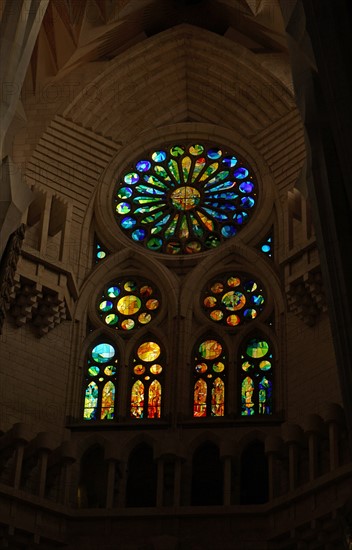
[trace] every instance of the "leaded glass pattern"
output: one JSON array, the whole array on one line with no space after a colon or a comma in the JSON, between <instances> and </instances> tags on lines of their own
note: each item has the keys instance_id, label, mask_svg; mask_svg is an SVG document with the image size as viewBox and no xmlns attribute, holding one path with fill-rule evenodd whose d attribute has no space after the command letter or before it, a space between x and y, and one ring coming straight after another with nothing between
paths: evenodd
<instances>
[{"instance_id":1,"label":"leaded glass pattern","mask_svg":"<svg viewBox=\"0 0 352 550\"><path fill-rule=\"evenodd\" d=\"M249 167L236 155L224 148L199 144L175 145L152 151L136 162L119 179L113 197L115 218L120 228L135 242L150 250L173 255L182 254L191 254L211 250L236 235L252 216L257 200L257 191L254 176Z\"/></svg>"},{"instance_id":2,"label":"leaded glass pattern","mask_svg":"<svg viewBox=\"0 0 352 550\"><path fill-rule=\"evenodd\" d=\"M225 382L227 363L227 359L224 346L219 339L211 338L201 340L195 348L193 358L193 417L224 416L225 410Z\"/></svg>"},{"instance_id":3,"label":"leaded glass pattern","mask_svg":"<svg viewBox=\"0 0 352 550\"><path fill-rule=\"evenodd\" d=\"M207 317L218 324L224 325L230 328L241 327L247 322L253 321L263 309L266 301L265 293L260 282L248 276L236 273L229 273L229 274L217 277L208 283L202 293L201 300L202 307Z\"/></svg>"},{"instance_id":4,"label":"leaded glass pattern","mask_svg":"<svg viewBox=\"0 0 352 550\"><path fill-rule=\"evenodd\" d=\"M97 310L100 317L104 324L112 328L126 332L145 326L156 316L160 309L160 297L158 291L154 285L148 281L135 278L127 277L121 279L112 281L104 287L97 303Z\"/></svg>"},{"instance_id":5,"label":"leaded glass pattern","mask_svg":"<svg viewBox=\"0 0 352 550\"><path fill-rule=\"evenodd\" d=\"M132 359L131 386L130 411L130 415L135 418L160 418L162 413L162 386L165 361L165 356L162 345L154 340L144 340L137 345L136 350Z\"/></svg>"},{"instance_id":6,"label":"leaded glass pattern","mask_svg":"<svg viewBox=\"0 0 352 550\"><path fill-rule=\"evenodd\" d=\"M83 418L86 420L109 420L114 419L116 402L115 401L117 370L118 360L116 348L111 342L104 341L100 342L96 342L89 350L86 357L85 372L85 389Z\"/></svg>"},{"instance_id":7,"label":"leaded glass pattern","mask_svg":"<svg viewBox=\"0 0 352 550\"><path fill-rule=\"evenodd\" d=\"M250 338L246 340L241 349L240 357L241 385L241 415L245 416L260 415L268 415L272 414L272 399L273 387L272 374L274 361L272 347L268 339L264 337L259 336Z\"/></svg>"}]
</instances>

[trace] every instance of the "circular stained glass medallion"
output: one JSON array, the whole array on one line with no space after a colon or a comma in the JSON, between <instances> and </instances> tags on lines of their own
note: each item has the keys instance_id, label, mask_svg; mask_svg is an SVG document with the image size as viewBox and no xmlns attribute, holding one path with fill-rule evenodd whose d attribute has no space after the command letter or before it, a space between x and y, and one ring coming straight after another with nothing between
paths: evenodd
<instances>
[{"instance_id":1,"label":"circular stained glass medallion","mask_svg":"<svg viewBox=\"0 0 352 550\"><path fill-rule=\"evenodd\" d=\"M193 254L213 249L236 235L249 220L255 208L257 198L255 178L252 172L244 162L224 148L191 143L191 145L175 145L152 151L136 162L120 177L114 192L114 211L116 220L122 231L135 242L153 251L169 254Z\"/></svg>"},{"instance_id":2,"label":"circular stained glass medallion","mask_svg":"<svg viewBox=\"0 0 352 550\"><path fill-rule=\"evenodd\" d=\"M241 326L246 322L254 320L263 309L266 301L265 294L260 283L245 275L241 274L225 274L209 282L203 291L201 297L201 302L203 310L210 319L215 322L231 328Z\"/></svg>"},{"instance_id":3,"label":"circular stained glass medallion","mask_svg":"<svg viewBox=\"0 0 352 550\"><path fill-rule=\"evenodd\" d=\"M126 333L139 327L147 325L158 313L160 309L160 297L158 292L154 285L144 280L139 281L138 279L123 278L111 282L104 288L97 303L97 311L104 324L116 330L122 330Z\"/></svg>"}]
</instances>

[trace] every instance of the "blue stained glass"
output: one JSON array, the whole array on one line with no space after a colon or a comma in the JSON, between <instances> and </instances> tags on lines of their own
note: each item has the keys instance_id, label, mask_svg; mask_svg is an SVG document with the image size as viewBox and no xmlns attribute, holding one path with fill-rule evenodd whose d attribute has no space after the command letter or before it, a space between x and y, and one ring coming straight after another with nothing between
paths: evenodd
<instances>
[{"instance_id":1,"label":"blue stained glass","mask_svg":"<svg viewBox=\"0 0 352 550\"><path fill-rule=\"evenodd\" d=\"M237 232L235 227L230 225L226 225L222 227L221 232L222 233L224 237L228 238L234 236L236 233Z\"/></svg>"},{"instance_id":2,"label":"blue stained glass","mask_svg":"<svg viewBox=\"0 0 352 550\"><path fill-rule=\"evenodd\" d=\"M124 217L121 222L121 226L125 229L130 229L135 226L137 222L134 218L130 217Z\"/></svg>"},{"instance_id":3,"label":"blue stained glass","mask_svg":"<svg viewBox=\"0 0 352 550\"><path fill-rule=\"evenodd\" d=\"M120 202L122 203L117 204L116 208L116 212L120 214L122 214L130 212L131 208L130 204L125 202Z\"/></svg>"},{"instance_id":4,"label":"blue stained glass","mask_svg":"<svg viewBox=\"0 0 352 550\"><path fill-rule=\"evenodd\" d=\"M254 206L255 202L255 200L251 197L243 197L241 200L242 207L245 208L251 208Z\"/></svg>"},{"instance_id":5,"label":"blue stained glass","mask_svg":"<svg viewBox=\"0 0 352 550\"><path fill-rule=\"evenodd\" d=\"M140 160L136 165L136 169L141 172L145 172L149 170L151 167L151 163L147 160Z\"/></svg>"},{"instance_id":6,"label":"blue stained glass","mask_svg":"<svg viewBox=\"0 0 352 550\"><path fill-rule=\"evenodd\" d=\"M214 191L213 190L209 190L204 193L209 194L210 194L210 197L214 199L234 200L238 197L238 195L234 193L214 193Z\"/></svg>"},{"instance_id":7,"label":"blue stained glass","mask_svg":"<svg viewBox=\"0 0 352 550\"><path fill-rule=\"evenodd\" d=\"M125 183L130 184L134 184L138 182L139 180L139 175L136 173L132 172L125 175L124 178Z\"/></svg>"},{"instance_id":8,"label":"blue stained glass","mask_svg":"<svg viewBox=\"0 0 352 550\"><path fill-rule=\"evenodd\" d=\"M170 218L170 214L167 215L161 220L157 223L156 222L156 226L161 226L166 224Z\"/></svg>"},{"instance_id":9,"label":"blue stained glass","mask_svg":"<svg viewBox=\"0 0 352 550\"><path fill-rule=\"evenodd\" d=\"M224 214L218 212L214 210L204 207L203 206L203 210L209 214L211 216L220 221L227 220L228 218L228 216Z\"/></svg>"},{"instance_id":10,"label":"blue stained glass","mask_svg":"<svg viewBox=\"0 0 352 550\"><path fill-rule=\"evenodd\" d=\"M251 193L254 189L254 185L252 182L248 181L244 182L242 182L239 186L240 191L243 193Z\"/></svg>"},{"instance_id":11,"label":"blue stained glass","mask_svg":"<svg viewBox=\"0 0 352 550\"><path fill-rule=\"evenodd\" d=\"M107 291L108 296L114 298L112 297L117 297L120 293L120 288L115 286L111 286L113 287L109 287Z\"/></svg>"},{"instance_id":12,"label":"blue stained glass","mask_svg":"<svg viewBox=\"0 0 352 550\"><path fill-rule=\"evenodd\" d=\"M222 154L222 151L219 149L217 149L213 148L215 149L209 149L207 153L208 158L215 160L220 158Z\"/></svg>"},{"instance_id":13,"label":"blue stained glass","mask_svg":"<svg viewBox=\"0 0 352 550\"><path fill-rule=\"evenodd\" d=\"M141 185L136 186L136 191L143 194L144 193L146 193L152 195L160 195L165 196L165 191L161 191L161 190L149 187L141 184Z\"/></svg>"},{"instance_id":14,"label":"blue stained glass","mask_svg":"<svg viewBox=\"0 0 352 550\"><path fill-rule=\"evenodd\" d=\"M223 171L216 174L216 176L210 179L204 186L206 188L211 187L211 186L216 184L220 181L225 179L229 176L229 172L227 171Z\"/></svg>"},{"instance_id":15,"label":"blue stained glass","mask_svg":"<svg viewBox=\"0 0 352 550\"><path fill-rule=\"evenodd\" d=\"M226 203L222 203L210 201L204 201L204 203L215 208L228 211L234 211L236 210L236 206L232 204Z\"/></svg>"},{"instance_id":16,"label":"blue stained glass","mask_svg":"<svg viewBox=\"0 0 352 550\"><path fill-rule=\"evenodd\" d=\"M249 215L245 212L239 212L233 216L234 222L235 220L237 224L241 225L245 223L246 223L248 216Z\"/></svg>"},{"instance_id":17,"label":"blue stained glass","mask_svg":"<svg viewBox=\"0 0 352 550\"><path fill-rule=\"evenodd\" d=\"M130 198L133 193L132 189L129 187L123 187L119 189L117 196L121 199L123 199Z\"/></svg>"},{"instance_id":18,"label":"blue stained glass","mask_svg":"<svg viewBox=\"0 0 352 550\"><path fill-rule=\"evenodd\" d=\"M228 157L224 158L222 162L227 166L230 168L234 167L237 163L237 158L233 156L234 157Z\"/></svg>"},{"instance_id":19,"label":"blue stained glass","mask_svg":"<svg viewBox=\"0 0 352 550\"><path fill-rule=\"evenodd\" d=\"M237 185L236 182L226 181L210 189L205 191L205 193L212 193L216 191L223 191L232 188L236 185Z\"/></svg>"},{"instance_id":20,"label":"blue stained glass","mask_svg":"<svg viewBox=\"0 0 352 550\"><path fill-rule=\"evenodd\" d=\"M136 241L140 241L144 240L147 234L147 232L143 229L137 229L132 232L132 239Z\"/></svg>"},{"instance_id":21,"label":"blue stained glass","mask_svg":"<svg viewBox=\"0 0 352 550\"><path fill-rule=\"evenodd\" d=\"M234 173L234 177L238 179L242 179L248 176L249 172L246 168L240 167Z\"/></svg>"},{"instance_id":22,"label":"blue stained glass","mask_svg":"<svg viewBox=\"0 0 352 550\"><path fill-rule=\"evenodd\" d=\"M265 244L261 246L261 248L262 252L267 253L271 251L271 246L267 244Z\"/></svg>"},{"instance_id":23,"label":"blue stained glass","mask_svg":"<svg viewBox=\"0 0 352 550\"><path fill-rule=\"evenodd\" d=\"M105 343L101 343L94 347L92 351L92 357L95 362L100 363L104 363L108 361L112 358L113 358L115 354L115 350L113 346L109 344Z\"/></svg>"},{"instance_id":24,"label":"blue stained glass","mask_svg":"<svg viewBox=\"0 0 352 550\"><path fill-rule=\"evenodd\" d=\"M103 259L106 256L106 252L102 251L98 251L96 255L99 260Z\"/></svg>"},{"instance_id":25,"label":"blue stained glass","mask_svg":"<svg viewBox=\"0 0 352 550\"><path fill-rule=\"evenodd\" d=\"M162 162L166 159L166 155L167 156L165 151L156 151L152 153L151 158L156 162Z\"/></svg>"},{"instance_id":26,"label":"blue stained glass","mask_svg":"<svg viewBox=\"0 0 352 550\"><path fill-rule=\"evenodd\" d=\"M251 301L252 301L254 305L262 305L264 302L264 297L261 295L254 295L252 296L251 297Z\"/></svg>"}]
</instances>

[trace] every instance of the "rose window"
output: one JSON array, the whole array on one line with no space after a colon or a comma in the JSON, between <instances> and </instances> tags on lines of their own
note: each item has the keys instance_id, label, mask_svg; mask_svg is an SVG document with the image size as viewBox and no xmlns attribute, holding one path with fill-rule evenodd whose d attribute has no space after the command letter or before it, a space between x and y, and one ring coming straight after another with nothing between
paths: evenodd
<instances>
[{"instance_id":1,"label":"rose window","mask_svg":"<svg viewBox=\"0 0 352 550\"><path fill-rule=\"evenodd\" d=\"M253 175L248 167L236 156L225 149L198 144L185 146L178 145L153 151L132 165L129 170L124 172L114 191L114 212L118 225L133 241L153 251L171 254L192 254L212 249L236 235L249 220L256 204L256 186Z\"/></svg>"},{"instance_id":2,"label":"rose window","mask_svg":"<svg viewBox=\"0 0 352 550\"><path fill-rule=\"evenodd\" d=\"M251 321L256 318L263 308L265 303L265 298L263 290L259 282L247 276L236 274L230 274L230 275L219 277L208 284L202 295L202 306L204 311L209 318L217 323L232 327L242 326L246 322Z\"/></svg>"}]
</instances>

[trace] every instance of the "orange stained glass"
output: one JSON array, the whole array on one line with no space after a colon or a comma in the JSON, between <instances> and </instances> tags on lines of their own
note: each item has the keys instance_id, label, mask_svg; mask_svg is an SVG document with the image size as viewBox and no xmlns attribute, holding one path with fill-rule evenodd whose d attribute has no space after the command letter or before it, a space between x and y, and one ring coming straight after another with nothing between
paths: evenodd
<instances>
[{"instance_id":1,"label":"orange stained glass","mask_svg":"<svg viewBox=\"0 0 352 550\"><path fill-rule=\"evenodd\" d=\"M153 342L146 342L142 344L138 347L137 353L138 357L143 361L147 362L151 362L158 358L161 352L160 347L157 343Z\"/></svg>"},{"instance_id":2,"label":"orange stained glass","mask_svg":"<svg viewBox=\"0 0 352 550\"><path fill-rule=\"evenodd\" d=\"M104 386L102 392L101 418L102 419L114 419L115 396L115 388L114 384L109 380Z\"/></svg>"},{"instance_id":3,"label":"orange stained glass","mask_svg":"<svg viewBox=\"0 0 352 550\"><path fill-rule=\"evenodd\" d=\"M214 359L220 356L220 355L222 351L222 347L220 343L215 340L207 340L200 344L199 348L199 352L201 356L205 359Z\"/></svg>"},{"instance_id":4,"label":"orange stained glass","mask_svg":"<svg viewBox=\"0 0 352 550\"><path fill-rule=\"evenodd\" d=\"M146 303L146 307L150 310L154 310L158 308L159 304L159 301L156 299L149 299Z\"/></svg>"},{"instance_id":5,"label":"orange stained glass","mask_svg":"<svg viewBox=\"0 0 352 550\"><path fill-rule=\"evenodd\" d=\"M161 392L162 390L160 382L158 380L154 380L150 385L148 395L148 418L160 418L161 414Z\"/></svg>"},{"instance_id":6,"label":"orange stained glass","mask_svg":"<svg viewBox=\"0 0 352 550\"><path fill-rule=\"evenodd\" d=\"M144 400L144 384L139 380L133 384L131 394L131 416L138 418L143 418Z\"/></svg>"},{"instance_id":7,"label":"orange stained glass","mask_svg":"<svg viewBox=\"0 0 352 550\"><path fill-rule=\"evenodd\" d=\"M224 416L224 402L225 386L223 381L219 377L214 380L212 389L211 412L212 416Z\"/></svg>"},{"instance_id":8,"label":"orange stained glass","mask_svg":"<svg viewBox=\"0 0 352 550\"><path fill-rule=\"evenodd\" d=\"M138 297L133 295L129 295L124 297L119 300L116 307L119 312L124 315L132 315L138 311L140 311L139 310L141 306L141 301Z\"/></svg>"},{"instance_id":9,"label":"orange stained glass","mask_svg":"<svg viewBox=\"0 0 352 550\"><path fill-rule=\"evenodd\" d=\"M209 296L204 299L204 305L209 308L211 308L215 306L217 301L215 297L213 297Z\"/></svg>"},{"instance_id":10,"label":"orange stained glass","mask_svg":"<svg viewBox=\"0 0 352 550\"><path fill-rule=\"evenodd\" d=\"M206 407L207 387L206 383L203 379L198 379L195 384L194 389L194 417L206 417Z\"/></svg>"}]
</instances>

